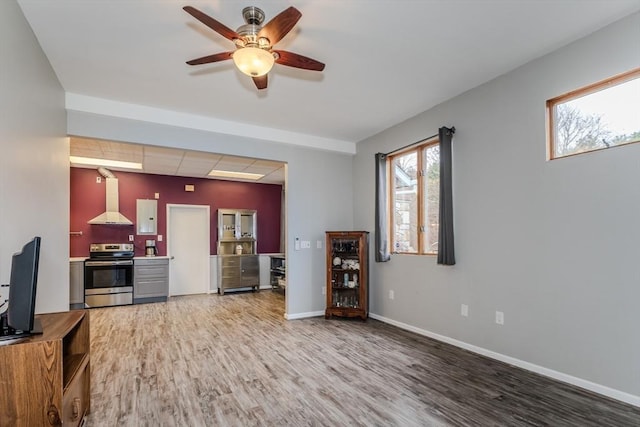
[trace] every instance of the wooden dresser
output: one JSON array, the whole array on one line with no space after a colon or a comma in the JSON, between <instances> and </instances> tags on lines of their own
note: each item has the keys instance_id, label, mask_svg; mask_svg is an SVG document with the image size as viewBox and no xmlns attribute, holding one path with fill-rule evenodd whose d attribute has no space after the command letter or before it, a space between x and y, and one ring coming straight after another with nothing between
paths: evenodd
<instances>
[{"instance_id":1,"label":"wooden dresser","mask_svg":"<svg viewBox=\"0 0 640 427\"><path fill-rule=\"evenodd\" d=\"M82 424L84 417L90 411L90 362L89 312L84 310L77 310L68 312L38 315L42 324L43 334L34 336L9 344L0 345L0 427L9 426L15 427L28 426L77 426Z\"/></svg>"}]
</instances>

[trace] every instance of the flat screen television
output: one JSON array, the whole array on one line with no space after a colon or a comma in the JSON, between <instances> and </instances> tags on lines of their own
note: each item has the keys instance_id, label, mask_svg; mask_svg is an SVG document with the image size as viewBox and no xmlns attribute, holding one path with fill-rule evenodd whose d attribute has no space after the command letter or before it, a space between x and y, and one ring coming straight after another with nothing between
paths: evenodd
<instances>
[{"instance_id":1,"label":"flat screen television","mask_svg":"<svg viewBox=\"0 0 640 427\"><path fill-rule=\"evenodd\" d=\"M41 238L36 236L32 240L25 244L20 252L14 254L12 259L9 288L8 307L0 338L12 338L34 334L42 332L41 326L35 317L35 306Z\"/></svg>"}]
</instances>

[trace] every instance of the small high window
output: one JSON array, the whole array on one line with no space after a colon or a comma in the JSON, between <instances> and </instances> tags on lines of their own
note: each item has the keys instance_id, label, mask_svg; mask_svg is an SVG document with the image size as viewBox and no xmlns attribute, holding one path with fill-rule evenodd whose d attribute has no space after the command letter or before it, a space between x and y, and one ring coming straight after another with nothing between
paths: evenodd
<instances>
[{"instance_id":1,"label":"small high window","mask_svg":"<svg viewBox=\"0 0 640 427\"><path fill-rule=\"evenodd\" d=\"M547 101L549 136L549 159L553 159L612 147L640 141L640 68L631 71L571 92Z\"/></svg>"}]
</instances>

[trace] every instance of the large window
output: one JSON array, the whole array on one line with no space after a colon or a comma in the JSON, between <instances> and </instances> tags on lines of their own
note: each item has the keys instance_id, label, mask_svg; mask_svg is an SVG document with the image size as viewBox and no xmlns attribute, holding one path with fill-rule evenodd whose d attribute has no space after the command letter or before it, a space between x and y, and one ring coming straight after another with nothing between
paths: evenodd
<instances>
[{"instance_id":1,"label":"large window","mask_svg":"<svg viewBox=\"0 0 640 427\"><path fill-rule=\"evenodd\" d=\"M549 158L553 159L612 147L640 141L640 68L629 72L591 85L547 101L549 128Z\"/></svg>"},{"instance_id":2,"label":"large window","mask_svg":"<svg viewBox=\"0 0 640 427\"><path fill-rule=\"evenodd\" d=\"M438 141L432 140L406 151L390 156L392 186L390 186L392 253L429 254L437 254L439 222L439 169L440 153Z\"/></svg>"}]
</instances>

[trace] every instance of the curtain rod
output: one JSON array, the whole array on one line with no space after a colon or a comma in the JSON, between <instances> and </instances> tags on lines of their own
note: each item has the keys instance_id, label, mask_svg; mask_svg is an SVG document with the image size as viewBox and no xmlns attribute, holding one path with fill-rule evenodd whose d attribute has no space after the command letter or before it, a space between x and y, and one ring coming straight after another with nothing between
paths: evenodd
<instances>
[{"instance_id":1,"label":"curtain rod","mask_svg":"<svg viewBox=\"0 0 640 427\"><path fill-rule=\"evenodd\" d=\"M427 137L420 140L396 149L390 152L383 154L386 156L390 155L408 148L421 143L425 141L436 137L439 136L439 132L435 134ZM454 134L455 132L455 127L448 128L444 128L450 131L450 132Z\"/></svg>"}]
</instances>

